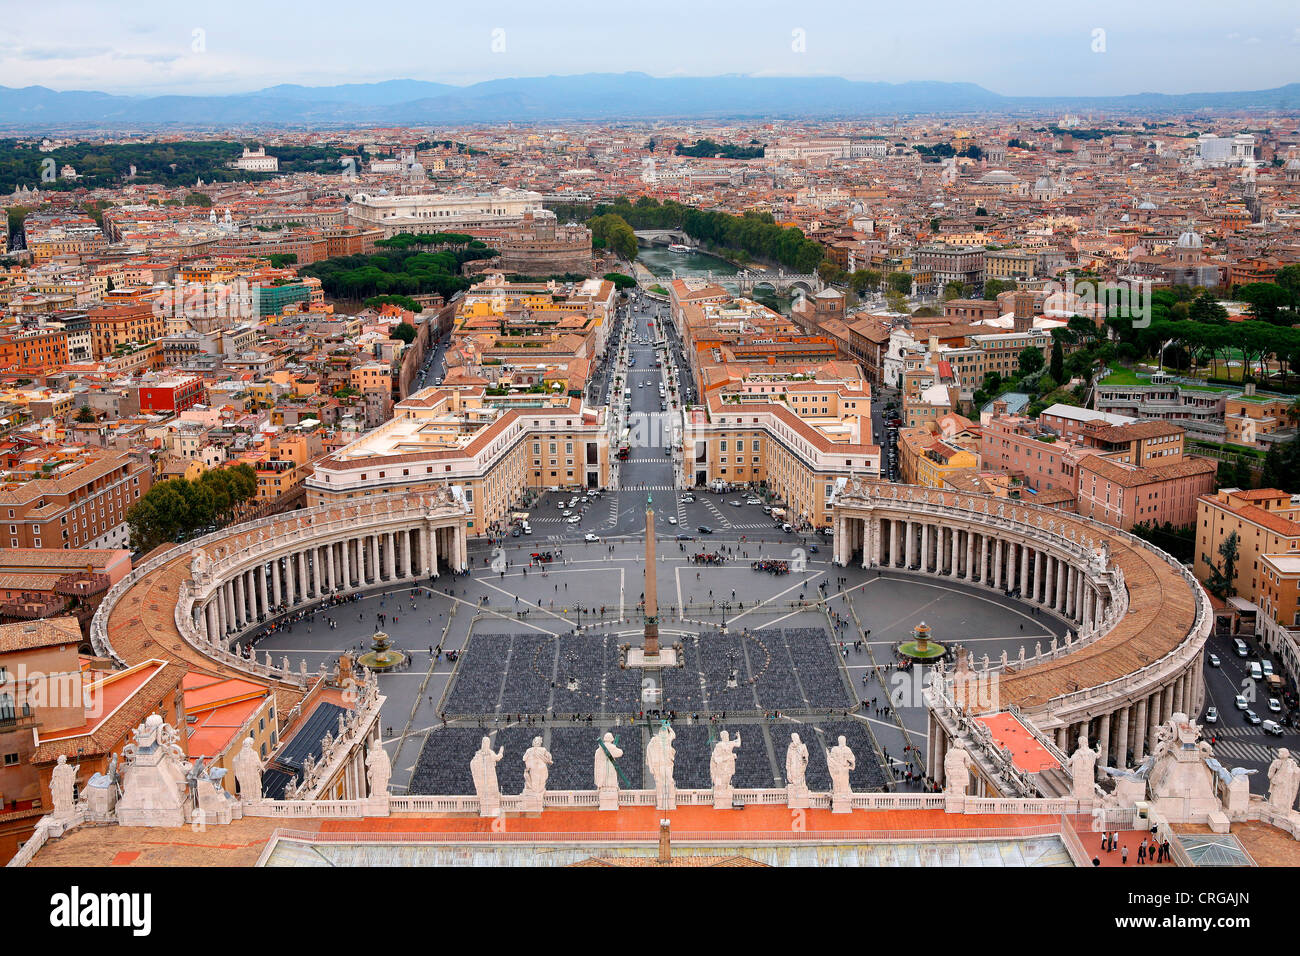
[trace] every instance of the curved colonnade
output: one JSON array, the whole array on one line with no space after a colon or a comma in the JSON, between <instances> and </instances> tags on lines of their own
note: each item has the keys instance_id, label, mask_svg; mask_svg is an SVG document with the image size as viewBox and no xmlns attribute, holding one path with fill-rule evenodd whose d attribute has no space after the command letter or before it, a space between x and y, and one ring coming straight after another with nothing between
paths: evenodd
<instances>
[{"instance_id":1,"label":"curved colonnade","mask_svg":"<svg viewBox=\"0 0 1300 956\"><path fill-rule=\"evenodd\" d=\"M996 691L989 702L965 708L973 712L1012 710L1041 734L1042 743L1059 759L1085 735L1108 766L1137 764L1154 745L1156 729L1176 712L1198 713L1205 695L1201 655L1213 621L1207 594L1189 571L1168 554L1127 532L1059 510L998 498L856 479L836 494L833 513L836 564L910 571L1007 593L1065 619L1078 633L1028 659L958 663L968 676L996 675ZM954 676L950 670L931 694L928 765L932 779L941 780L946 744L955 729L944 718L954 705Z\"/></svg>"},{"instance_id":2,"label":"curved colonnade","mask_svg":"<svg viewBox=\"0 0 1300 956\"><path fill-rule=\"evenodd\" d=\"M108 592L91 622L91 641L96 651L128 665L153 657L239 676L282 682L286 690L305 688L309 679L304 670L293 671L288 661L259 663L230 650L244 633L277 617L334 597L400 584L426 581L443 570L462 571L468 566L465 507L447 494L324 505L246 523L206 536L144 562Z\"/></svg>"}]
</instances>

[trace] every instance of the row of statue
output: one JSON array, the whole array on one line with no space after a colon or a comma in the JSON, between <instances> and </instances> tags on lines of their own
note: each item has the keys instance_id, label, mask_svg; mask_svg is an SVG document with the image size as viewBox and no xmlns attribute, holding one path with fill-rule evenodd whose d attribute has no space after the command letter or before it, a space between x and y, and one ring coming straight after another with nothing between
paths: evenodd
<instances>
[{"instance_id":1,"label":"row of statue","mask_svg":"<svg viewBox=\"0 0 1300 956\"><path fill-rule=\"evenodd\" d=\"M646 765L654 780L656 793L675 793L674 769L676 750L673 744L677 734L665 721L651 739L646 749ZM504 757L504 748L493 749L490 738L483 736L480 747L470 760L470 772L479 801L499 801L500 792L497 776L497 765ZM722 730L710 754L710 778L714 792L730 791L736 768L736 752L742 745L741 735ZM620 779L626 780L616 761L624 754L612 732L605 732L593 754L593 783L597 791L619 790ZM523 755L524 771L524 796L544 797L553 756L543 745L542 737L536 736ZM837 744L824 751L834 794L850 792L849 773L856 768L856 759L844 736L839 736ZM792 733L785 760L787 787L806 790L806 772L809 761L809 749L797 733Z\"/></svg>"}]
</instances>

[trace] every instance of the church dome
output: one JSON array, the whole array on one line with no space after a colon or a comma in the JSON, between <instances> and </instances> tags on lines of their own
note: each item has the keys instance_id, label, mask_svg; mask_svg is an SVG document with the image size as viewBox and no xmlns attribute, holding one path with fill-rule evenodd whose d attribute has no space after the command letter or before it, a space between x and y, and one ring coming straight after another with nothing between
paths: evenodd
<instances>
[{"instance_id":1,"label":"church dome","mask_svg":"<svg viewBox=\"0 0 1300 956\"><path fill-rule=\"evenodd\" d=\"M1197 232L1189 230L1181 234L1178 239L1177 244L1178 248L1191 249L1198 249L1202 247L1202 240Z\"/></svg>"}]
</instances>

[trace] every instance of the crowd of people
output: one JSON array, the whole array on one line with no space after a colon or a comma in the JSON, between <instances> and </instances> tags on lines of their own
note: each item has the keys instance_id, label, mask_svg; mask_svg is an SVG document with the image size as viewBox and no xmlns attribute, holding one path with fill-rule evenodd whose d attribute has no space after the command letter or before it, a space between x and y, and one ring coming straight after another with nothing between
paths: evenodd
<instances>
[{"instance_id":1,"label":"crowd of people","mask_svg":"<svg viewBox=\"0 0 1300 956\"><path fill-rule=\"evenodd\" d=\"M784 575L790 572L789 562L787 561L772 559L764 559L757 561L751 562L751 569L757 571L762 571L774 575Z\"/></svg>"}]
</instances>

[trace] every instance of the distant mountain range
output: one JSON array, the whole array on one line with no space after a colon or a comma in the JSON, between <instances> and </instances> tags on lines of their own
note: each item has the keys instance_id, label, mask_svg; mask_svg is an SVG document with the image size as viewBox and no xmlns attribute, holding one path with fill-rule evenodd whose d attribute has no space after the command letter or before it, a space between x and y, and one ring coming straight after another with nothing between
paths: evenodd
<instances>
[{"instance_id":1,"label":"distant mountain range","mask_svg":"<svg viewBox=\"0 0 1300 956\"><path fill-rule=\"evenodd\" d=\"M0 87L0 128L31 130L80 127L153 127L217 128L238 125L311 126L348 125L407 125L602 120L870 117L914 113L995 113L1098 109L1151 113L1208 110L1300 110L1300 83L1261 91L1170 94L1143 93L1104 97L1006 97L970 83L924 82L890 83L852 81L835 77L751 77L740 75L659 79L640 72L504 79L459 86L412 80L316 87L280 85L249 93L214 96L125 96L86 91L59 92L38 86L20 88Z\"/></svg>"}]
</instances>

